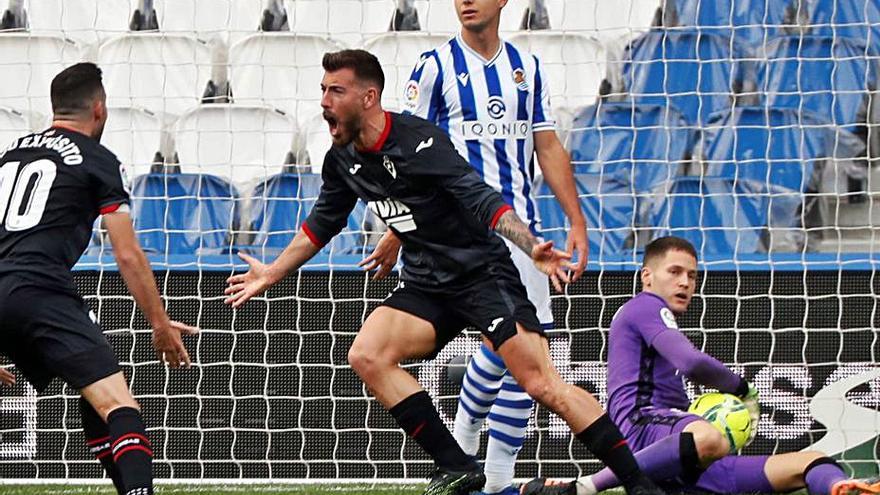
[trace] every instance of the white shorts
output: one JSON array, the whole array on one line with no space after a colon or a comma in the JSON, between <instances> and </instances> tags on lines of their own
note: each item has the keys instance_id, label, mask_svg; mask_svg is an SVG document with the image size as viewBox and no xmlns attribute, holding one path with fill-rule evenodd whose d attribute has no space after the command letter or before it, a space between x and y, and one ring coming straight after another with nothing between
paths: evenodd
<instances>
[{"instance_id":1,"label":"white shorts","mask_svg":"<svg viewBox=\"0 0 880 495\"><path fill-rule=\"evenodd\" d=\"M549 281L549 277L537 268L530 257L510 241L502 237L511 253L511 258L520 274L520 278L527 291L529 299L536 308L539 322L545 330L553 329L554 322L551 307Z\"/></svg>"}]
</instances>

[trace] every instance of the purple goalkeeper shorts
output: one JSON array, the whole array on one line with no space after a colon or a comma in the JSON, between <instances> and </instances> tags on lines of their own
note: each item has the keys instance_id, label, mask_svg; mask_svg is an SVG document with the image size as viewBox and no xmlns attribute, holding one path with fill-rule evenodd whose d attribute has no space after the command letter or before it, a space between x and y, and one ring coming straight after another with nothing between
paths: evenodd
<instances>
[{"instance_id":1,"label":"purple goalkeeper shorts","mask_svg":"<svg viewBox=\"0 0 880 495\"><path fill-rule=\"evenodd\" d=\"M769 456L748 456L730 455L716 461L694 479L678 479L664 481L660 486L668 491L694 491L724 494L759 493L775 493L763 470ZM646 407L638 410L629 416L620 427L632 451L637 452L671 435L681 433L686 426L694 422L704 420L700 416L677 409Z\"/></svg>"},{"instance_id":2,"label":"purple goalkeeper shorts","mask_svg":"<svg viewBox=\"0 0 880 495\"><path fill-rule=\"evenodd\" d=\"M682 432L687 425L695 421L702 420L700 416L683 411L679 409L669 408L643 407L630 414L619 427L633 452L637 452L668 436Z\"/></svg>"}]
</instances>

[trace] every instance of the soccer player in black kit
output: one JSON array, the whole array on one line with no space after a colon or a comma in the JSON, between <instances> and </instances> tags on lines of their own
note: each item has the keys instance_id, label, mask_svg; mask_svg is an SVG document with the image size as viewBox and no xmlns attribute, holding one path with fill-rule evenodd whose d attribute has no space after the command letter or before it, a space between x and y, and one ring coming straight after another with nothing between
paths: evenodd
<instances>
[{"instance_id":1,"label":"soccer player in black kit","mask_svg":"<svg viewBox=\"0 0 880 495\"><path fill-rule=\"evenodd\" d=\"M95 218L100 214L109 233L119 271L153 329L153 342L159 358L173 367L189 364L189 357L180 336L196 330L169 319L162 304L150 266L138 244L129 215L129 195L119 160L99 143L107 115L100 68L90 63L79 63L60 72L51 82L52 127L42 132L20 137L0 153L0 350L39 392L45 389L55 376L81 392L79 403L85 437L90 451L98 458L121 495L152 495L152 452L138 404L131 395L115 355L76 288L70 271L88 244Z\"/></svg>"},{"instance_id":2,"label":"soccer player in black kit","mask_svg":"<svg viewBox=\"0 0 880 495\"><path fill-rule=\"evenodd\" d=\"M481 488L485 479L477 463L463 452L440 418L429 397L412 375L398 366L402 360L433 356L466 326L476 326L508 364L511 373L532 397L562 417L585 445L626 482L627 493L662 494L640 471L626 442L594 397L584 390L564 382L554 368L536 314L500 234L531 255L537 267L549 275L558 291L568 279L569 254L553 249L552 242L538 243L527 227L493 189L459 156L445 132L423 119L383 111L380 102L385 77L375 56L361 50L347 50L323 55L322 107L334 143L323 164L323 186L315 205L291 243L273 263L266 265L244 254L250 271L229 277L226 302L238 307L300 267L342 229L358 197L400 237L404 263L399 286L365 321L347 356L353 369L403 429L434 459L437 469L424 493L462 495Z\"/></svg>"}]
</instances>

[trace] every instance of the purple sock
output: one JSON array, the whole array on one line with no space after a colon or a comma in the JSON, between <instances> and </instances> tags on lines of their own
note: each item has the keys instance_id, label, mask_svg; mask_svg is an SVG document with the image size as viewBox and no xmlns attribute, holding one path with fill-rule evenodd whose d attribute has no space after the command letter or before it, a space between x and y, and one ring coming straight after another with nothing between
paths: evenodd
<instances>
[{"instance_id":1,"label":"purple sock","mask_svg":"<svg viewBox=\"0 0 880 495\"><path fill-rule=\"evenodd\" d=\"M809 495L830 495L833 485L839 481L844 480L849 478L846 474L833 459L827 457L823 457L812 462L805 470L805 481Z\"/></svg>"},{"instance_id":2,"label":"purple sock","mask_svg":"<svg viewBox=\"0 0 880 495\"><path fill-rule=\"evenodd\" d=\"M635 458L640 468L647 477L654 481L659 481L676 477L682 472L683 467L681 447L683 434L693 444L692 436L689 432L682 434L676 434L666 437L659 441L636 453ZM590 477L598 492L620 486L620 482L610 469L605 468Z\"/></svg>"}]
</instances>

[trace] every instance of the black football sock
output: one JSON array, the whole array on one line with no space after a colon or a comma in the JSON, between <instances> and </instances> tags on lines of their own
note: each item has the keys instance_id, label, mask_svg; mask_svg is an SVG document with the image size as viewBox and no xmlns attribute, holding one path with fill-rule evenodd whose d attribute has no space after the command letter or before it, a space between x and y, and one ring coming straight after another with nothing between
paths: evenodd
<instances>
[{"instance_id":1,"label":"black football sock","mask_svg":"<svg viewBox=\"0 0 880 495\"><path fill-rule=\"evenodd\" d=\"M443 423L427 392L421 391L406 398L393 407L389 411L401 428L423 448L434 460L439 467L454 470L470 470L478 467L475 461L462 450L452 435Z\"/></svg>"},{"instance_id":2,"label":"black football sock","mask_svg":"<svg viewBox=\"0 0 880 495\"><path fill-rule=\"evenodd\" d=\"M138 410L128 407L123 407L113 410L108 416L108 426L110 434L112 449L112 457L121 478L124 489L124 495L153 495L152 470L152 446L147 438L142 416Z\"/></svg>"},{"instance_id":3,"label":"black football sock","mask_svg":"<svg viewBox=\"0 0 880 495\"><path fill-rule=\"evenodd\" d=\"M80 397L79 402L79 406L86 443L89 450L97 459L101 464L108 475L112 480L118 494L124 495L124 490L118 470L112 458L110 435L109 430L107 425L90 404L84 398Z\"/></svg>"},{"instance_id":4,"label":"black football sock","mask_svg":"<svg viewBox=\"0 0 880 495\"><path fill-rule=\"evenodd\" d=\"M604 414L576 436L587 448L611 470L626 489L635 485L640 485L647 479L642 473L632 453L617 426L612 422L607 414Z\"/></svg>"}]
</instances>

